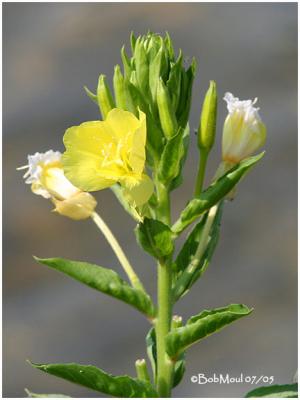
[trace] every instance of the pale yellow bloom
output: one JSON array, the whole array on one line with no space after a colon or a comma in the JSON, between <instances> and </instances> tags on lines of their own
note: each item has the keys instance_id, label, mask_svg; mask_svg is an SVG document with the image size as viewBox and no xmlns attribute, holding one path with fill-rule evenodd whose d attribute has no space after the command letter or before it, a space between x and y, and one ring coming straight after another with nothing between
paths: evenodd
<instances>
[{"instance_id":1,"label":"pale yellow bloom","mask_svg":"<svg viewBox=\"0 0 300 400\"><path fill-rule=\"evenodd\" d=\"M50 150L44 153L37 153L28 156L28 165L23 168L28 168L28 170L23 177L26 178L25 183L31 184L31 188L34 193L50 200L56 205L55 211L70 218L77 220L89 218L94 210L97 203L93 196L88 193L83 192L77 188L65 177L61 160L61 153Z\"/></svg>"},{"instance_id":2,"label":"pale yellow bloom","mask_svg":"<svg viewBox=\"0 0 300 400\"><path fill-rule=\"evenodd\" d=\"M223 161L233 165L250 156L259 148L264 145L266 138L266 128L261 119L258 113L259 108L253 107L257 100L251 101L252 100L241 101L230 93L226 93L224 99L227 103L227 107L229 113L224 123L222 145L222 155Z\"/></svg>"},{"instance_id":3,"label":"pale yellow bloom","mask_svg":"<svg viewBox=\"0 0 300 400\"><path fill-rule=\"evenodd\" d=\"M64 172L68 179L77 187L85 191L95 191L107 188L118 183L124 188L123 192L128 201L134 206L139 206L147 202L153 192L153 184L151 180L144 172L146 154L145 150L146 142L146 115L140 111L139 119L129 112L118 109L112 109L107 115L105 121L92 121L68 128L64 136L66 151L63 155Z\"/></svg>"}]
</instances>

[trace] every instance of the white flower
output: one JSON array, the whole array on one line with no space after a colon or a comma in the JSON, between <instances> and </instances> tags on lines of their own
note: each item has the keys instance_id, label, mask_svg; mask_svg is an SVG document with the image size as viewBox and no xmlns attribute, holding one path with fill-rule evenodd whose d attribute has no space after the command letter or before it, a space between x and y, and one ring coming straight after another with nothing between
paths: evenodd
<instances>
[{"instance_id":1,"label":"white flower","mask_svg":"<svg viewBox=\"0 0 300 400\"><path fill-rule=\"evenodd\" d=\"M28 156L28 165L19 169L29 168L28 169L24 176L26 184L31 184L31 188L32 192L45 198L50 199L56 206L55 211L61 214L69 217L73 219L84 219L90 217L97 203L93 196L78 189L68 180L64 174L61 158L61 152L50 150L44 153L37 153Z\"/></svg>"},{"instance_id":2,"label":"white flower","mask_svg":"<svg viewBox=\"0 0 300 400\"><path fill-rule=\"evenodd\" d=\"M230 93L226 92L224 99L227 103L227 107L229 113L224 123L222 145L222 155L223 161L233 164L237 163L253 154L256 150L264 144L266 139L266 129L258 113L259 108L253 107L257 100L258 99L241 101Z\"/></svg>"}]
</instances>

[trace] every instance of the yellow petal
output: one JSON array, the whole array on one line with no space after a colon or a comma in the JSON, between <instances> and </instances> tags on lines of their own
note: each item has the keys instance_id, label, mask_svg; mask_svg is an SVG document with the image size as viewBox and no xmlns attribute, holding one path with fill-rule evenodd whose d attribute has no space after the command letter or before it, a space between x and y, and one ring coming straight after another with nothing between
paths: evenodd
<instances>
[{"instance_id":1,"label":"yellow petal","mask_svg":"<svg viewBox=\"0 0 300 400\"><path fill-rule=\"evenodd\" d=\"M131 113L127 111L121 110L123 109L113 108L107 115L105 122L114 133L114 134L118 140L123 139L127 137L129 133L133 134L141 125L141 122Z\"/></svg>"},{"instance_id":2,"label":"yellow petal","mask_svg":"<svg viewBox=\"0 0 300 400\"><path fill-rule=\"evenodd\" d=\"M114 137L106 124L102 121L95 121L93 122L87 122L83 124L69 128L64 135L64 142L66 150L62 157L65 175L75 186L85 191L93 191L103 189L110 186L117 181L113 176L114 171L108 176L104 174L100 167L106 154L102 151L111 147L116 146Z\"/></svg>"},{"instance_id":3,"label":"yellow petal","mask_svg":"<svg viewBox=\"0 0 300 400\"><path fill-rule=\"evenodd\" d=\"M154 189L154 186L152 181L149 176L148 176L144 174L141 179L139 183L132 187L124 187L123 190L123 194L126 199L129 203L135 207L140 206L146 203L150 198L153 193Z\"/></svg>"},{"instance_id":4,"label":"yellow petal","mask_svg":"<svg viewBox=\"0 0 300 400\"><path fill-rule=\"evenodd\" d=\"M146 143L146 117L144 113L140 111L140 127L135 131L133 135L132 140L131 150L129 158L129 163L131 167L134 172L140 174L143 172L145 163L146 155L145 149Z\"/></svg>"}]
</instances>

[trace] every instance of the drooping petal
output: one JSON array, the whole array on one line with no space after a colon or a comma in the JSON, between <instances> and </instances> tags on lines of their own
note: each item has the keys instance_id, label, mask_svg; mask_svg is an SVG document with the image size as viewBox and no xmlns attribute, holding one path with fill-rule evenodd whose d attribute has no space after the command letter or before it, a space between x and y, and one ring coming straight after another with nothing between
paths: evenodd
<instances>
[{"instance_id":1,"label":"drooping petal","mask_svg":"<svg viewBox=\"0 0 300 400\"><path fill-rule=\"evenodd\" d=\"M143 174L141 179L138 184L132 187L123 187L123 194L127 200L132 206L137 207L141 205L146 203L150 198L152 195L154 190L154 186L152 181L148 175L144 174Z\"/></svg>"}]
</instances>

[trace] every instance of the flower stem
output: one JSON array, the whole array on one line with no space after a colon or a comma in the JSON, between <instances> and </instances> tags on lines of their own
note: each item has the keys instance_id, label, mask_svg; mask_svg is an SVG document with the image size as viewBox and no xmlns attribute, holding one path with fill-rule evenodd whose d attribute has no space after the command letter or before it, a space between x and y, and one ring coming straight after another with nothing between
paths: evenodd
<instances>
[{"instance_id":1,"label":"flower stem","mask_svg":"<svg viewBox=\"0 0 300 400\"><path fill-rule=\"evenodd\" d=\"M194 192L194 196L197 197L201 194L204 180L205 174L206 166L208 155L208 151L204 149L200 149L200 158L199 163L198 172L196 180L195 190Z\"/></svg>"},{"instance_id":2,"label":"flower stem","mask_svg":"<svg viewBox=\"0 0 300 400\"><path fill-rule=\"evenodd\" d=\"M131 265L121 247L113 234L107 225L98 213L94 212L91 216L94 222L103 234L107 240L118 259L123 268L127 275L133 287L145 291L143 286L138 277L134 271Z\"/></svg>"},{"instance_id":3,"label":"flower stem","mask_svg":"<svg viewBox=\"0 0 300 400\"><path fill-rule=\"evenodd\" d=\"M160 397L170 397L172 383L173 365L166 352L165 339L170 330L171 320L171 310L172 306L171 301L171 265L168 263L160 262L158 266L158 313L156 327L157 358L157 390Z\"/></svg>"},{"instance_id":4,"label":"flower stem","mask_svg":"<svg viewBox=\"0 0 300 400\"><path fill-rule=\"evenodd\" d=\"M170 397L172 387L173 373L173 364L166 352L165 339L170 330L171 325L172 305L171 293L172 273L171 262L167 259L159 260L158 267L158 309L157 320L155 325L157 352L157 374L156 378L157 390L160 397ZM170 201L168 188L166 187L158 181L156 183L158 202L158 206L156 210L157 218L166 224L170 226Z\"/></svg>"}]
</instances>

